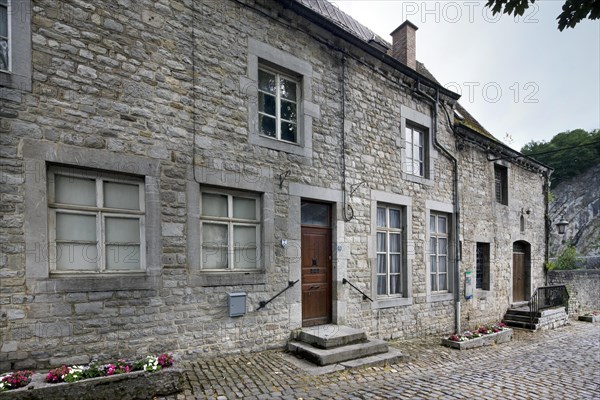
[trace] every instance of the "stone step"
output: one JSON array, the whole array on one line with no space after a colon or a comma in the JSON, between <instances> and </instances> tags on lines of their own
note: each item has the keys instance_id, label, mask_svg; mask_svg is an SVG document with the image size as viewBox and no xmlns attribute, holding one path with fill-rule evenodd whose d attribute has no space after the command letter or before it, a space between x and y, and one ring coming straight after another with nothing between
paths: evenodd
<instances>
[{"instance_id":1,"label":"stone step","mask_svg":"<svg viewBox=\"0 0 600 400\"><path fill-rule=\"evenodd\" d=\"M324 349L313 346L309 344L297 341L292 341L288 343L288 350L292 353L306 359L315 364L321 366L335 364L388 352L388 345L384 340L373 339L365 342L352 344L339 347Z\"/></svg>"},{"instance_id":2,"label":"stone step","mask_svg":"<svg viewBox=\"0 0 600 400\"><path fill-rule=\"evenodd\" d=\"M298 339L303 342L318 348L325 349L333 348L353 344L365 342L367 341L367 337L364 331L354 328L341 325L327 324L311 327L303 328L297 338Z\"/></svg>"},{"instance_id":3,"label":"stone step","mask_svg":"<svg viewBox=\"0 0 600 400\"><path fill-rule=\"evenodd\" d=\"M526 329L531 330L536 330L538 329L538 325L534 323L535 324L531 324L528 322L519 321L503 320L503 321L506 325L510 327Z\"/></svg>"},{"instance_id":4,"label":"stone step","mask_svg":"<svg viewBox=\"0 0 600 400\"><path fill-rule=\"evenodd\" d=\"M519 315L511 314L507 313L503 318L503 322L509 321L530 322L530 316L528 315ZM539 317L534 317L532 321L537 322L539 319Z\"/></svg>"}]
</instances>

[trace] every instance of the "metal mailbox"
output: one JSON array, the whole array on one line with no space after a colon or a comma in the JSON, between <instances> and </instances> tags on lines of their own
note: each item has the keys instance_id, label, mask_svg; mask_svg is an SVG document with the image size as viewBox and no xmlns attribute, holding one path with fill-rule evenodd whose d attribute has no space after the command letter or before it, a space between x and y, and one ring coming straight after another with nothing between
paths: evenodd
<instances>
[{"instance_id":1,"label":"metal mailbox","mask_svg":"<svg viewBox=\"0 0 600 400\"><path fill-rule=\"evenodd\" d=\"M246 311L246 298L247 296L245 292L236 292L234 293L227 293L228 299L228 311L229 317L237 317L245 315Z\"/></svg>"}]
</instances>

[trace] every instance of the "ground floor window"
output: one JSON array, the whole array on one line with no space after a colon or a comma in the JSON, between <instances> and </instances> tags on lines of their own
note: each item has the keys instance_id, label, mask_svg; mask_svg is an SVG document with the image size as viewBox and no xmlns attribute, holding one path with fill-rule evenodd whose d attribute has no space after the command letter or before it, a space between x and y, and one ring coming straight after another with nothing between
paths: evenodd
<instances>
[{"instance_id":1,"label":"ground floor window","mask_svg":"<svg viewBox=\"0 0 600 400\"><path fill-rule=\"evenodd\" d=\"M390 295L399 295L403 293L402 271L404 263L403 260L403 250L402 209L394 206L379 204L377 208L377 294L381 296Z\"/></svg>"},{"instance_id":2,"label":"ground floor window","mask_svg":"<svg viewBox=\"0 0 600 400\"><path fill-rule=\"evenodd\" d=\"M449 290L448 277L448 262L449 218L447 214L431 213L430 218L430 288L432 292L445 292Z\"/></svg>"},{"instance_id":3,"label":"ground floor window","mask_svg":"<svg viewBox=\"0 0 600 400\"><path fill-rule=\"evenodd\" d=\"M490 290L489 274L490 274L490 243L479 243L479 241L476 245L476 288L483 290Z\"/></svg>"}]
</instances>

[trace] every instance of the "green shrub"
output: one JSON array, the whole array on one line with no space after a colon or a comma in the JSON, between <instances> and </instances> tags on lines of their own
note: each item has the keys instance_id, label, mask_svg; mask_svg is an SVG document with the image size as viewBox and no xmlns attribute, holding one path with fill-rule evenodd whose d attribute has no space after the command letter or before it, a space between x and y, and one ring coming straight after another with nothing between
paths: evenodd
<instances>
[{"instance_id":1,"label":"green shrub","mask_svg":"<svg viewBox=\"0 0 600 400\"><path fill-rule=\"evenodd\" d=\"M577 269L580 260L577 258L576 251L575 247L571 245L565 248L558 256L556 262L548 262L548 269L566 270Z\"/></svg>"}]
</instances>

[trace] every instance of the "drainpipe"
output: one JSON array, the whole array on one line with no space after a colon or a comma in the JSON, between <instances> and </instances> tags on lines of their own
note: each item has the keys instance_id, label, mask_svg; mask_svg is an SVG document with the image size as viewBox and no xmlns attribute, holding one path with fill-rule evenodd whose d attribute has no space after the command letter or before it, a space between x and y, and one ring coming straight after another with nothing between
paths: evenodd
<instances>
[{"instance_id":1,"label":"drainpipe","mask_svg":"<svg viewBox=\"0 0 600 400\"><path fill-rule=\"evenodd\" d=\"M439 90L436 88L436 97L434 98L420 89L420 83L417 79L417 86L415 91L432 102L432 136L434 146L440 150L453 164L453 170L454 214L455 218L454 229L455 264L453 286L455 305L455 333L458 334L461 332L461 315L460 290L460 209L458 183L458 161L449 151L438 142L437 135L437 118L439 107ZM451 120L449 119L450 128L453 129Z\"/></svg>"}]
</instances>

